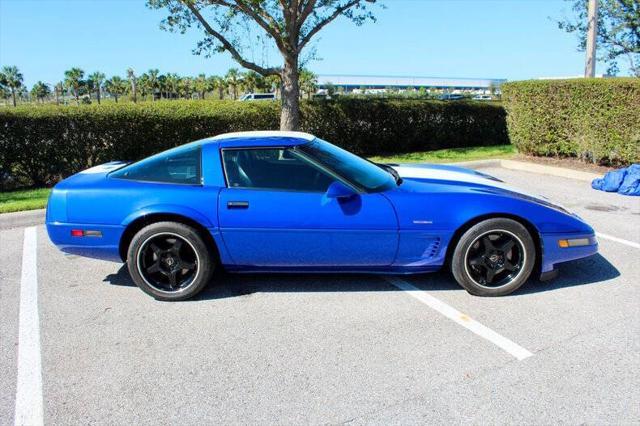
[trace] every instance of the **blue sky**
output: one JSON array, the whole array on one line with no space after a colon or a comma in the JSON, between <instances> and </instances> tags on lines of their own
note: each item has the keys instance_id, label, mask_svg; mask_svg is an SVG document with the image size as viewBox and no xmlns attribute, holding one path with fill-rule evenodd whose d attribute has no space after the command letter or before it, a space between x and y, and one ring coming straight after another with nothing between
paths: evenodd
<instances>
[{"instance_id":1,"label":"blue sky","mask_svg":"<svg viewBox=\"0 0 640 426\"><path fill-rule=\"evenodd\" d=\"M376 8L377 22L358 27L343 19L328 26L314 45L321 60L308 63L308 68L319 74L348 74L414 76L504 78L512 80L549 76L576 76L583 72L584 54L576 51L576 37L559 31L552 19L570 15L570 4L562 0L385 0L386 9ZM169 33L158 29L164 12L145 8L144 0L0 0L0 65L17 65L22 71L29 86L39 79L52 84L62 79L64 70L76 65L88 72L100 70L109 75L124 75L129 66L140 73L157 67L162 73L175 72L183 75L222 74L235 64L227 54L207 58L190 53L200 35L195 29L185 35ZM606 67L600 64L596 73L603 73ZM269 54L275 63L278 58L275 54Z\"/></svg>"}]
</instances>

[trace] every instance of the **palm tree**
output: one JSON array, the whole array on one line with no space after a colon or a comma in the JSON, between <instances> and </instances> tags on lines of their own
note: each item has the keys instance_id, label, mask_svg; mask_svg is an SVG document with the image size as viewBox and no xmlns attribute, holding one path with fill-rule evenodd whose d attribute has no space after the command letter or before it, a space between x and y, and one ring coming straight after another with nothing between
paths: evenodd
<instances>
[{"instance_id":1,"label":"palm tree","mask_svg":"<svg viewBox=\"0 0 640 426\"><path fill-rule=\"evenodd\" d=\"M72 69L65 71L65 79L64 83L66 87L70 89L74 95L77 104L79 105L79 92L84 83L82 79L84 76L84 72L82 69L74 67Z\"/></svg>"},{"instance_id":2,"label":"palm tree","mask_svg":"<svg viewBox=\"0 0 640 426\"><path fill-rule=\"evenodd\" d=\"M180 79L180 86L179 84L180 91L186 99L190 99L193 93L194 88L192 79L189 77L185 77Z\"/></svg>"},{"instance_id":3,"label":"palm tree","mask_svg":"<svg viewBox=\"0 0 640 426\"><path fill-rule=\"evenodd\" d=\"M9 98L11 94L8 88L3 84L2 84L0 80L0 99L2 99L3 103L3 107L4 105L4 101L8 98ZM1 79L1 75L0 77Z\"/></svg>"},{"instance_id":4,"label":"palm tree","mask_svg":"<svg viewBox=\"0 0 640 426\"><path fill-rule=\"evenodd\" d=\"M218 76L211 76L208 78L209 86L212 90L217 90L218 92L218 98L222 100L223 98L224 100L224 92L226 85L224 79Z\"/></svg>"},{"instance_id":5,"label":"palm tree","mask_svg":"<svg viewBox=\"0 0 640 426\"><path fill-rule=\"evenodd\" d=\"M130 83L133 101L135 104L137 101L137 81L134 70L132 68L128 68L130 69L127 69L127 77Z\"/></svg>"},{"instance_id":6,"label":"palm tree","mask_svg":"<svg viewBox=\"0 0 640 426\"><path fill-rule=\"evenodd\" d=\"M155 97L156 89L159 89L159 70L157 69L150 69L147 74L147 80L152 96L152 101L155 101Z\"/></svg>"},{"instance_id":7,"label":"palm tree","mask_svg":"<svg viewBox=\"0 0 640 426\"><path fill-rule=\"evenodd\" d=\"M262 78L259 74L254 71L249 71L244 74L242 79L245 87L249 93L253 93L261 84L261 78Z\"/></svg>"},{"instance_id":8,"label":"palm tree","mask_svg":"<svg viewBox=\"0 0 640 426\"><path fill-rule=\"evenodd\" d=\"M96 91L97 98L96 96L96 98L99 105L101 101L101 91L106 75L98 71L95 72L88 76L88 80L92 83L93 87Z\"/></svg>"},{"instance_id":9,"label":"palm tree","mask_svg":"<svg viewBox=\"0 0 640 426\"><path fill-rule=\"evenodd\" d=\"M36 98L36 101L42 101L44 104L44 98L50 95L51 91L48 85L41 81L37 81L32 88L31 93L32 98Z\"/></svg>"},{"instance_id":10,"label":"palm tree","mask_svg":"<svg viewBox=\"0 0 640 426\"><path fill-rule=\"evenodd\" d=\"M228 71L225 77L227 84L231 90L232 95L234 100L237 100L238 94L238 89L241 83L241 76L237 68L232 68L228 70Z\"/></svg>"},{"instance_id":11,"label":"palm tree","mask_svg":"<svg viewBox=\"0 0 640 426\"><path fill-rule=\"evenodd\" d=\"M60 96L64 96L64 86L63 82L58 82L54 87L54 91L55 95L56 105L59 105L59 98Z\"/></svg>"},{"instance_id":12,"label":"palm tree","mask_svg":"<svg viewBox=\"0 0 640 426\"><path fill-rule=\"evenodd\" d=\"M157 85L159 92L159 97L160 99L164 98L167 98L168 93L167 78L165 75L159 75L158 78Z\"/></svg>"},{"instance_id":13,"label":"palm tree","mask_svg":"<svg viewBox=\"0 0 640 426\"><path fill-rule=\"evenodd\" d=\"M177 74L173 73L168 73L166 76L166 80L167 88L169 92L170 93L169 98L173 98L173 94L176 94L176 96L179 96L178 92L179 90L180 78Z\"/></svg>"},{"instance_id":14,"label":"palm tree","mask_svg":"<svg viewBox=\"0 0 640 426\"><path fill-rule=\"evenodd\" d=\"M210 86L205 74L201 73L197 77L194 82L194 87L197 92L198 92L200 99L205 99L205 95L208 90Z\"/></svg>"},{"instance_id":15,"label":"palm tree","mask_svg":"<svg viewBox=\"0 0 640 426\"><path fill-rule=\"evenodd\" d=\"M310 99L312 95L316 92L317 88L317 77L314 73L307 69L302 68L299 73L299 82L301 93L306 93L309 99Z\"/></svg>"},{"instance_id":16,"label":"palm tree","mask_svg":"<svg viewBox=\"0 0 640 426\"><path fill-rule=\"evenodd\" d=\"M22 85L19 89L17 93L17 97L23 101L28 102L29 100L29 92L28 88L24 85Z\"/></svg>"},{"instance_id":17,"label":"palm tree","mask_svg":"<svg viewBox=\"0 0 640 426\"><path fill-rule=\"evenodd\" d=\"M147 99L146 98L147 94L152 93L152 91L149 80L149 76L145 73L143 73L137 80L137 87L141 95L143 101Z\"/></svg>"},{"instance_id":18,"label":"palm tree","mask_svg":"<svg viewBox=\"0 0 640 426\"><path fill-rule=\"evenodd\" d=\"M114 96L116 104L118 101L118 97L126 93L127 87L127 82L118 76L114 76L105 82L105 88L107 92Z\"/></svg>"},{"instance_id":19,"label":"palm tree","mask_svg":"<svg viewBox=\"0 0 640 426\"><path fill-rule=\"evenodd\" d=\"M22 87L23 83L23 75L16 66L4 66L0 74L0 84L9 88L11 93L14 108L17 105L16 100L16 92Z\"/></svg>"}]
</instances>

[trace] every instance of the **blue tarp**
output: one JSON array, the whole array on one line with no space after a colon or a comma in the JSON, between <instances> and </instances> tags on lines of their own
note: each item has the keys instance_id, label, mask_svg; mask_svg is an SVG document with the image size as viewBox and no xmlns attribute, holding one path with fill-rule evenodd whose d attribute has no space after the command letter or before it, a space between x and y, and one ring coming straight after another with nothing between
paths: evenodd
<instances>
[{"instance_id":1,"label":"blue tarp","mask_svg":"<svg viewBox=\"0 0 640 426\"><path fill-rule=\"evenodd\" d=\"M608 192L617 192L624 195L640 196L640 164L634 164L629 167L611 171L605 174L603 178L597 178L592 181L592 188Z\"/></svg>"}]
</instances>

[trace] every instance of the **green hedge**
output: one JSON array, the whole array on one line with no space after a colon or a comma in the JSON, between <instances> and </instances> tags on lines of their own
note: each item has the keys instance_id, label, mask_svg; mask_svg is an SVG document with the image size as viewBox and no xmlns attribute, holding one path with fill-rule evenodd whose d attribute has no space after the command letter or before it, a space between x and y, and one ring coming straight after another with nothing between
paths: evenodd
<instances>
[{"instance_id":1,"label":"green hedge","mask_svg":"<svg viewBox=\"0 0 640 426\"><path fill-rule=\"evenodd\" d=\"M603 79L540 80L505 83L502 87L502 100L507 113L507 125L510 139L520 152L542 156L577 157L583 160L604 165L623 165L640 161L640 78L612 78Z\"/></svg>"},{"instance_id":2,"label":"green hedge","mask_svg":"<svg viewBox=\"0 0 640 426\"><path fill-rule=\"evenodd\" d=\"M279 125L279 104L271 102L193 101L164 101L136 104L111 104L80 106L29 106L1 109L0 114L0 184L3 188L50 185L61 178L94 165L117 159L136 160L156 152L191 141L226 132L261 129L277 129ZM504 144L508 143L504 111L500 106L484 104L410 100L341 99L336 101L315 101L302 103L302 129L360 154L367 155L398 153L445 148Z\"/></svg>"}]
</instances>

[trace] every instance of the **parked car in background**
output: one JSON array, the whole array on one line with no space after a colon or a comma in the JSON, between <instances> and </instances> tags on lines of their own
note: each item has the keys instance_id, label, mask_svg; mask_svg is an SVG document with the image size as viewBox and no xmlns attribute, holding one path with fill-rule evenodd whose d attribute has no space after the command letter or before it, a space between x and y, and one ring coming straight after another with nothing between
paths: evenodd
<instances>
[{"instance_id":1,"label":"parked car in background","mask_svg":"<svg viewBox=\"0 0 640 426\"><path fill-rule=\"evenodd\" d=\"M244 95L238 100L242 101L263 100L275 100L276 98L276 94L274 93L248 93Z\"/></svg>"},{"instance_id":2,"label":"parked car in background","mask_svg":"<svg viewBox=\"0 0 640 426\"><path fill-rule=\"evenodd\" d=\"M145 292L160 300L181 300L198 294L212 278L214 269L222 268L229 272L324 272L421 273L435 271L447 266L459 284L474 295L499 296L514 292L533 274L546 279L554 275L556 264L597 253L597 244L593 229L576 215L546 199L512 187L495 178L476 171L444 165L375 164L309 134L293 132L250 132L219 135L172 149L131 164L112 162L86 170L59 182L51 192L46 215L47 231L53 243L67 253L127 263L133 281Z\"/></svg>"},{"instance_id":3,"label":"parked car in background","mask_svg":"<svg viewBox=\"0 0 640 426\"><path fill-rule=\"evenodd\" d=\"M489 101L493 100L492 96L490 95L477 95L473 97L472 100L481 101Z\"/></svg>"},{"instance_id":4,"label":"parked car in background","mask_svg":"<svg viewBox=\"0 0 640 426\"><path fill-rule=\"evenodd\" d=\"M439 99L442 100L460 100L464 99L464 96L460 94L443 94L445 95L441 95Z\"/></svg>"}]
</instances>

